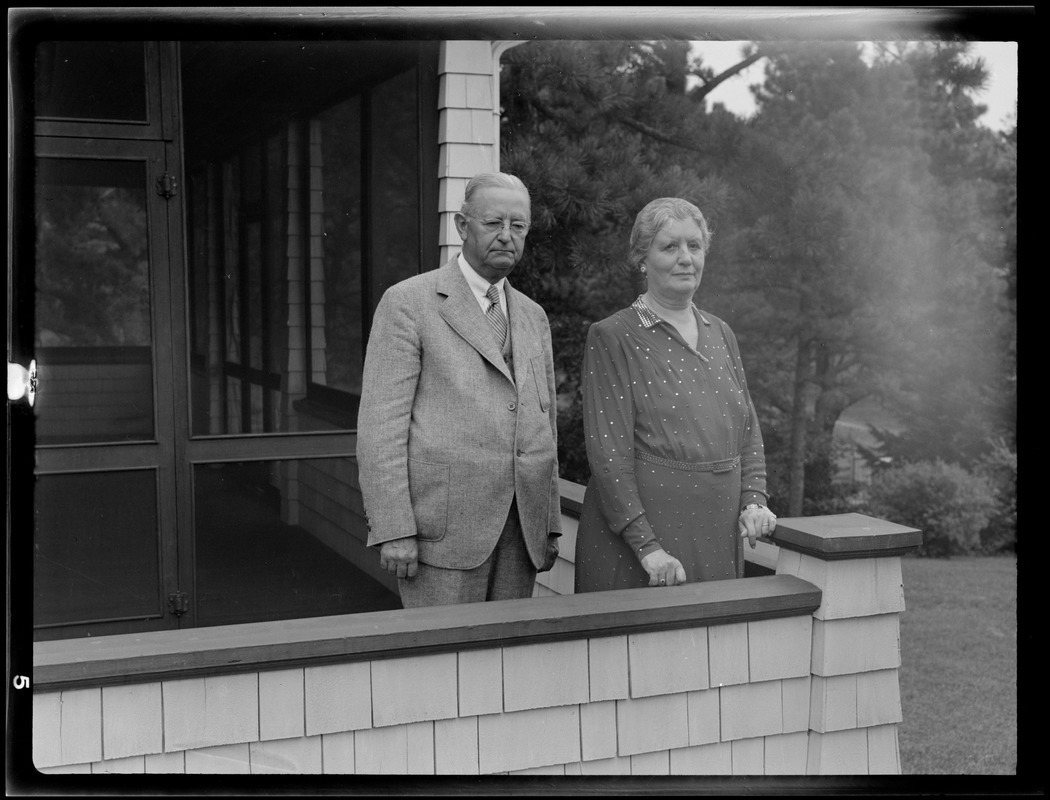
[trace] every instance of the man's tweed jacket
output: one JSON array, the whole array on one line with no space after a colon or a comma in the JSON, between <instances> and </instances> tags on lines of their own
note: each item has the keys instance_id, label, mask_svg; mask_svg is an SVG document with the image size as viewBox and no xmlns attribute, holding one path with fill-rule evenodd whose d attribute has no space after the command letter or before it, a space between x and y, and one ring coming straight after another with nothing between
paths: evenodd
<instances>
[{"instance_id":1,"label":"man's tweed jacket","mask_svg":"<svg viewBox=\"0 0 1050 800\"><path fill-rule=\"evenodd\" d=\"M503 359L490 325L453 257L444 267L402 281L386 290L377 308L367 348L358 425L357 452L362 493L369 524L368 546L407 536L417 536L420 562L443 568L470 569L482 563L494 549L515 496L529 555L536 567L543 565L548 534L560 534L560 500L556 440L556 394L549 322L541 307L505 282L514 376Z\"/></svg>"}]
</instances>

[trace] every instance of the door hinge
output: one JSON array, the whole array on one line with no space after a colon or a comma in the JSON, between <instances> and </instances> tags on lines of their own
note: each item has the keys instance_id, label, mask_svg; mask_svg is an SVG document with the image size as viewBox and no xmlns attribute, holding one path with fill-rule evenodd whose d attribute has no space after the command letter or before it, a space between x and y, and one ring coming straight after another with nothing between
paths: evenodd
<instances>
[{"instance_id":1,"label":"door hinge","mask_svg":"<svg viewBox=\"0 0 1050 800\"><path fill-rule=\"evenodd\" d=\"M176 195L177 191L177 182L175 176L169 173L165 172L157 178L157 193L166 199L170 199Z\"/></svg>"},{"instance_id":2,"label":"door hinge","mask_svg":"<svg viewBox=\"0 0 1050 800\"><path fill-rule=\"evenodd\" d=\"M188 610L189 604L189 599L187 594L181 591L177 591L169 595L168 601L171 613L179 617Z\"/></svg>"}]
</instances>

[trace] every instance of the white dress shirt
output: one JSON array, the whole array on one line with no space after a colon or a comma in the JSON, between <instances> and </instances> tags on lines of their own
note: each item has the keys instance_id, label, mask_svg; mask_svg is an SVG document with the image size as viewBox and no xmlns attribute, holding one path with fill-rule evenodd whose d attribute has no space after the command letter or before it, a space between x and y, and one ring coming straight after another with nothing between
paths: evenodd
<instances>
[{"instance_id":1,"label":"white dress shirt","mask_svg":"<svg viewBox=\"0 0 1050 800\"><path fill-rule=\"evenodd\" d=\"M502 278L494 284L491 284L474 270L466 260L461 252L458 257L458 263L461 270L484 313L486 314L491 303L486 294L490 285L496 285L499 294L500 306L504 315L509 320L505 290L505 278Z\"/></svg>"}]
</instances>

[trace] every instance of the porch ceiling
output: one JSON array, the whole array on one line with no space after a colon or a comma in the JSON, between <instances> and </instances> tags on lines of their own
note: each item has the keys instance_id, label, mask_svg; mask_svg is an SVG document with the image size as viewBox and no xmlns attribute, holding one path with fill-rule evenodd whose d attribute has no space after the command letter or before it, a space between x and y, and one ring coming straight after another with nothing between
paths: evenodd
<instances>
[{"instance_id":1,"label":"porch ceiling","mask_svg":"<svg viewBox=\"0 0 1050 800\"><path fill-rule=\"evenodd\" d=\"M349 97L415 63L416 43L389 41L194 41L181 43L181 63L185 145L188 163L233 150L244 137L254 137L298 114L314 112Z\"/></svg>"}]
</instances>

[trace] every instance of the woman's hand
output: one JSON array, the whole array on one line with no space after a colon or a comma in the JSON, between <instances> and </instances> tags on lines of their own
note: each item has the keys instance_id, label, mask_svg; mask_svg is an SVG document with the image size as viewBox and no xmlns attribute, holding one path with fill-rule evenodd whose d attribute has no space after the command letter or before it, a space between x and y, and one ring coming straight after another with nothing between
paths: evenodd
<instances>
[{"instance_id":1,"label":"woman's hand","mask_svg":"<svg viewBox=\"0 0 1050 800\"><path fill-rule=\"evenodd\" d=\"M686 573L680 561L662 549L657 549L644 556L641 560L641 564L648 574L650 586L670 586L686 583Z\"/></svg>"},{"instance_id":2,"label":"woman's hand","mask_svg":"<svg viewBox=\"0 0 1050 800\"><path fill-rule=\"evenodd\" d=\"M755 505L746 507L740 513L738 521L738 528L741 538L747 538L751 548L755 549L756 541L759 536L771 536L776 528L776 516L767 507Z\"/></svg>"}]
</instances>

